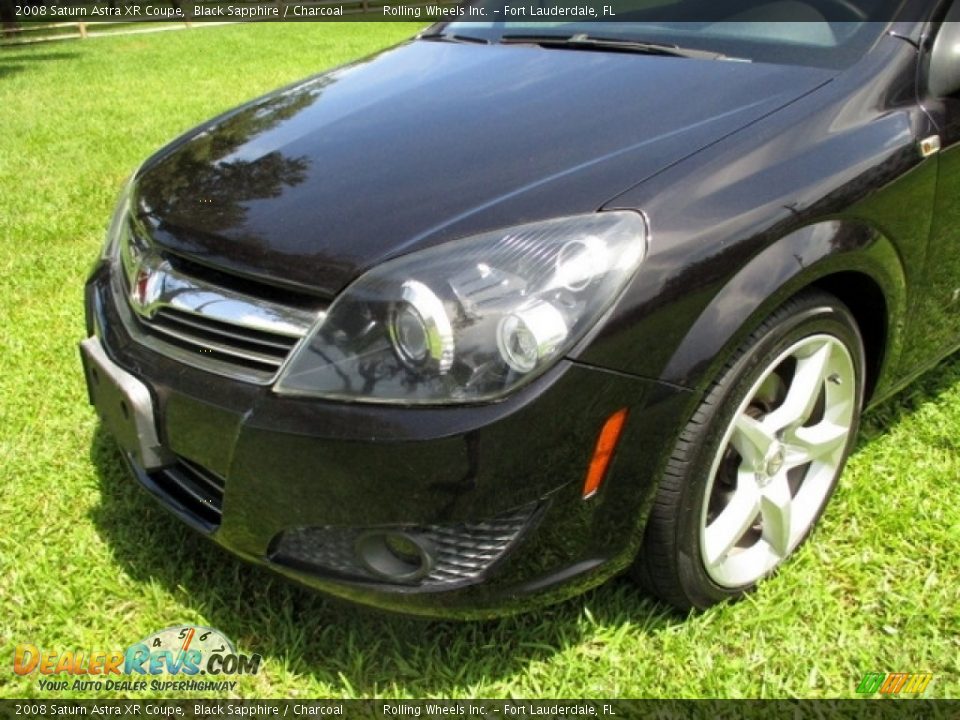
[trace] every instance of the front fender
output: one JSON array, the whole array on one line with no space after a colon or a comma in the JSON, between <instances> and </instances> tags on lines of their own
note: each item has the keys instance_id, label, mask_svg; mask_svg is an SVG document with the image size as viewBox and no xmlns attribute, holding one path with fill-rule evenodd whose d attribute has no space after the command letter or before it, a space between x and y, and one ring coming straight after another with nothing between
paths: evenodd
<instances>
[{"instance_id":1,"label":"front fender","mask_svg":"<svg viewBox=\"0 0 960 720\"><path fill-rule=\"evenodd\" d=\"M864 311L882 313L884 330L880 358L868 358L880 378L889 378L899 356L903 340L903 319L906 313L906 279L903 264L892 242L877 230L864 223L847 220L830 220L803 227L772 243L755 256L726 283L693 323L666 365L662 376L665 381L703 391L730 355L777 307L805 288L838 276L851 282L840 295L856 292L856 281L870 281L884 298L883 306ZM875 389L875 394L882 394L888 379Z\"/></svg>"},{"instance_id":2,"label":"front fender","mask_svg":"<svg viewBox=\"0 0 960 720\"><path fill-rule=\"evenodd\" d=\"M868 354L877 360L870 366L871 398L890 391L907 351L903 325L917 288L922 286L938 171L937 158L922 158L916 141L930 132L929 120L915 101L916 51L909 44L887 38L857 66L824 87L776 113L698 153L609 202L604 209L642 209L650 220L649 253L608 319L579 351L575 360L702 391L732 351L781 303L808 285L817 284L845 300L860 321L866 318Z\"/></svg>"}]
</instances>

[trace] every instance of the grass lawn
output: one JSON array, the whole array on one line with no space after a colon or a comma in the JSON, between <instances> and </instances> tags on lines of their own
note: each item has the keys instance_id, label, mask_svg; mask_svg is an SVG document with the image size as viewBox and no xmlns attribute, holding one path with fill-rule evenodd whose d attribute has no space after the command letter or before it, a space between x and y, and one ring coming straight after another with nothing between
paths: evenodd
<instances>
[{"instance_id":1,"label":"grass lawn","mask_svg":"<svg viewBox=\"0 0 960 720\"><path fill-rule=\"evenodd\" d=\"M960 697L960 361L950 362L868 416L860 444L823 524L792 563L745 602L684 618L642 597L627 580L617 580L576 600L528 615L478 624L442 623L380 615L334 603L234 559L174 521L129 479L87 404L75 343L83 336L81 289L122 181L155 147L209 116L276 86L401 40L417 30L412 24L308 24L231 26L0 50L0 335L5 363L0 376L0 644L0 696L64 696L40 691L36 676L13 675L13 645L28 642L53 650L119 650L161 628L190 622L220 628L243 652L263 654L262 673L241 680L235 695L266 697L446 697L851 696L865 671L935 672L928 696Z\"/></svg>"}]
</instances>

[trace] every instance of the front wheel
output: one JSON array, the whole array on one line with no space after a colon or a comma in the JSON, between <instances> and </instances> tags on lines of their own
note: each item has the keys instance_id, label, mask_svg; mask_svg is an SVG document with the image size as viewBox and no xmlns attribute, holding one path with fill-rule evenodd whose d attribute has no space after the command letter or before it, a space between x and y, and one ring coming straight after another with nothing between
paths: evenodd
<instances>
[{"instance_id":1,"label":"front wheel","mask_svg":"<svg viewBox=\"0 0 960 720\"><path fill-rule=\"evenodd\" d=\"M679 608L706 607L749 591L758 581L776 570L806 538L828 502L856 437L863 395L864 346L853 316L837 298L820 292L808 292L788 302L763 323L730 359L683 430L669 459L645 532L644 544L633 572L647 590Z\"/></svg>"}]
</instances>

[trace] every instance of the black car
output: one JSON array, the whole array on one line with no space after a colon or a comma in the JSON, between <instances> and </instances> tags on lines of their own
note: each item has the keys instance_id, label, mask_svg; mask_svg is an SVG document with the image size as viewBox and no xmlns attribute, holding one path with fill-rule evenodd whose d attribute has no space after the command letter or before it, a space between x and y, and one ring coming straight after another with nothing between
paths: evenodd
<instances>
[{"instance_id":1,"label":"black car","mask_svg":"<svg viewBox=\"0 0 960 720\"><path fill-rule=\"evenodd\" d=\"M682 1L600 22L453 22L433 26L408 43L274 92L195 128L148 159L129 181L85 292L89 337L80 344L91 399L140 484L182 520L236 554L324 592L373 606L432 616L481 617L562 599L628 570L648 591L679 608L703 607L744 594L794 552L822 513L855 441L860 414L950 353L960 343L960 2L860 0L694 3ZM490 14L506 6L475 5Z\"/></svg>"}]
</instances>

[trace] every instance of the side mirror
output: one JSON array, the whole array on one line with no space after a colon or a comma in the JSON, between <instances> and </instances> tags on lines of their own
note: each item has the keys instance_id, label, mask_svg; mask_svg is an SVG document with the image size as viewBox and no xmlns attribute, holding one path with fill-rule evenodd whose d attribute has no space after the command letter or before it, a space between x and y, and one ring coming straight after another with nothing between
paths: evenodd
<instances>
[{"instance_id":1,"label":"side mirror","mask_svg":"<svg viewBox=\"0 0 960 720\"><path fill-rule=\"evenodd\" d=\"M930 93L939 97L945 97L960 92L960 0L956 0L948 12L944 22L941 26L931 52L928 79L928 85Z\"/></svg>"}]
</instances>

